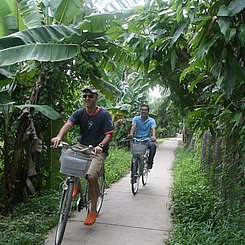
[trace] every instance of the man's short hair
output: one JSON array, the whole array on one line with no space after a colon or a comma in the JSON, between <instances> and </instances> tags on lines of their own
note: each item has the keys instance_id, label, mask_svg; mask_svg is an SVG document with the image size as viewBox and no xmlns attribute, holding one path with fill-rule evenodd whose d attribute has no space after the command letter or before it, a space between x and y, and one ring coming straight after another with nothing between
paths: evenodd
<instances>
[{"instance_id":1,"label":"man's short hair","mask_svg":"<svg viewBox=\"0 0 245 245\"><path fill-rule=\"evenodd\" d=\"M140 108L141 109L143 107L147 107L148 111L148 113L150 109L148 105L146 104L142 104Z\"/></svg>"}]
</instances>

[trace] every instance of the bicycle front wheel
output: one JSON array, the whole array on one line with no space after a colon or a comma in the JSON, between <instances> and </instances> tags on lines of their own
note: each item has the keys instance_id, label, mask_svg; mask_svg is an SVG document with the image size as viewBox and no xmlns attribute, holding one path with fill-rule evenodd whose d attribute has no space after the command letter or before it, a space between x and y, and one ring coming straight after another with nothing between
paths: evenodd
<instances>
[{"instance_id":1,"label":"bicycle front wheel","mask_svg":"<svg viewBox=\"0 0 245 245\"><path fill-rule=\"evenodd\" d=\"M146 160L144 158L144 163L142 177L142 184L145 185L146 185L146 184L148 180L148 175L149 171L148 168L148 164Z\"/></svg>"},{"instance_id":2,"label":"bicycle front wheel","mask_svg":"<svg viewBox=\"0 0 245 245\"><path fill-rule=\"evenodd\" d=\"M139 179L140 175L139 170L139 159L137 157L133 157L131 163L131 189L133 194L135 195L137 193L139 186Z\"/></svg>"},{"instance_id":3,"label":"bicycle front wheel","mask_svg":"<svg viewBox=\"0 0 245 245\"><path fill-rule=\"evenodd\" d=\"M58 212L59 218L58 223L56 231L55 240L55 245L60 245L62 241L64 234L65 229L67 222L68 217L70 212L72 199L72 195L74 186L74 182L72 181L68 181L64 183L62 187L63 188L61 201L60 203L59 214Z\"/></svg>"}]
</instances>

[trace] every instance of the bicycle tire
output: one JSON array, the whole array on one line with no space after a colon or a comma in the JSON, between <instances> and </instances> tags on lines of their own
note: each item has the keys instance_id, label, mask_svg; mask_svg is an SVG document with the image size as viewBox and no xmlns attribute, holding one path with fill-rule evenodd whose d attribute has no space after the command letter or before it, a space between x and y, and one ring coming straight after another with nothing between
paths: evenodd
<instances>
[{"instance_id":1,"label":"bicycle tire","mask_svg":"<svg viewBox=\"0 0 245 245\"><path fill-rule=\"evenodd\" d=\"M142 184L145 185L146 185L146 184L148 180L148 172L149 174L148 164L146 160L147 159L144 159L144 163L142 177Z\"/></svg>"},{"instance_id":2,"label":"bicycle tire","mask_svg":"<svg viewBox=\"0 0 245 245\"><path fill-rule=\"evenodd\" d=\"M103 173L102 176L101 175L98 179L99 189L99 197L98 197L96 209L97 213L99 213L102 207L103 202L105 193L105 184L106 186L105 177L105 173Z\"/></svg>"},{"instance_id":3,"label":"bicycle tire","mask_svg":"<svg viewBox=\"0 0 245 245\"><path fill-rule=\"evenodd\" d=\"M139 159L137 157L133 157L131 161L131 188L133 195L136 195L137 192L139 187L139 177L140 179L139 170L139 161L138 163Z\"/></svg>"},{"instance_id":4,"label":"bicycle tire","mask_svg":"<svg viewBox=\"0 0 245 245\"><path fill-rule=\"evenodd\" d=\"M64 234L67 222L68 217L70 213L72 199L72 195L74 186L74 182L70 180L67 186L67 189L63 189L62 194L61 203L60 201L59 216L58 224L57 226L55 238L55 245L60 245L62 241Z\"/></svg>"},{"instance_id":5,"label":"bicycle tire","mask_svg":"<svg viewBox=\"0 0 245 245\"><path fill-rule=\"evenodd\" d=\"M84 196L86 211L89 212L90 208L89 209L91 201L89 190L89 183L86 179L85 191Z\"/></svg>"}]
</instances>

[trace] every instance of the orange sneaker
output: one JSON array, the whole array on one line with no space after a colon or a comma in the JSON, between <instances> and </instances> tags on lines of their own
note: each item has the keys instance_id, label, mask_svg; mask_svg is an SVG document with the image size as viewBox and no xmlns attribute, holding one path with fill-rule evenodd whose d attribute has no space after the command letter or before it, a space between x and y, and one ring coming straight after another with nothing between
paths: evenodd
<instances>
[{"instance_id":1,"label":"orange sneaker","mask_svg":"<svg viewBox=\"0 0 245 245\"><path fill-rule=\"evenodd\" d=\"M84 222L84 225L90 226L94 224L96 220L97 216L97 213L95 213L89 212Z\"/></svg>"},{"instance_id":2,"label":"orange sneaker","mask_svg":"<svg viewBox=\"0 0 245 245\"><path fill-rule=\"evenodd\" d=\"M77 195L79 191L78 186L75 182L74 185L72 197L74 199Z\"/></svg>"}]
</instances>

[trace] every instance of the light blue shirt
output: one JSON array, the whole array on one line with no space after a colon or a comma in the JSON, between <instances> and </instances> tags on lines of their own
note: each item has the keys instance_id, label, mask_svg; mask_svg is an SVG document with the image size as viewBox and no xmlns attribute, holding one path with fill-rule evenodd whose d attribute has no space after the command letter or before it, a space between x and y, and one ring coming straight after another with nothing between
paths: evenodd
<instances>
[{"instance_id":1,"label":"light blue shirt","mask_svg":"<svg viewBox=\"0 0 245 245\"><path fill-rule=\"evenodd\" d=\"M152 118L148 116L148 117L144 122L141 117L142 116L137 116L133 118L132 125L136 125L135 137L139 139L144 139L150 137L151 137L151 130L154 128L156 128L156 121Z\"/></svg>"}]
</instances>

